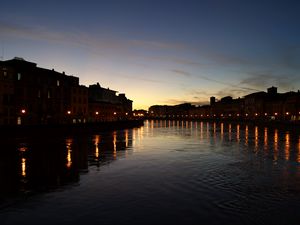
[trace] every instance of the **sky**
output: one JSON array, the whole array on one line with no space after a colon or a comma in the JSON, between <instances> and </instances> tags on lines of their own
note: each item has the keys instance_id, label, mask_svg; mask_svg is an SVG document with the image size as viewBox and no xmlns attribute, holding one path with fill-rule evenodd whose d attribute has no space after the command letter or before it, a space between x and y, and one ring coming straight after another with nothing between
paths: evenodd
<instances>
[{"instance_id":1,"label":"sky","mask_svg":"<svg viewBox=\"0 0 300 225\"><path fill-rule=\"evenodd\" d=\"M238 0L131 0L39 1L21 1L11 0L1 2L0 13L0 60L8 60L18 56L35 63L39 66L79 77L81 84L87 86L99 82L102 87L112 89L125 94L133 103L133 109L147 109L152 105L174 105L188 102L197 105L207 104L210 97L214 96L218 99L229 95L235 98L258 91L266 91L267 87L276 86L279 92L296 91L300 89L300 1L284 0Z\"/></svg>"}]
</instances>

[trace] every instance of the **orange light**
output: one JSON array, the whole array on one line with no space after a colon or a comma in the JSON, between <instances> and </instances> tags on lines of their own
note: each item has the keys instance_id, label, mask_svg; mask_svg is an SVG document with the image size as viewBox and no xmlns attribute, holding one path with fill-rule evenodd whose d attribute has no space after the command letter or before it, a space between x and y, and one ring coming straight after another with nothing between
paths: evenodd
<instances>
[{"instance_id":1,"label":"orange light","mask_svg":"<svg viewBox=\"0 0 300 225\"><path fill-rule=\"evenodd\" d=\"M21 111L22 114L25 114L26 112L25 108L24 110L23 108Z\"/></svg>"},{"instance_id":2,"label":"orange light","mask_svg":"<svg viewBox=\"0 0 300 225\"><path fill-rule=\"evenodd\" d=\"M273 114L276 116L279 114L276 112Z\"/></svg>"},{"instance_id":3,"label":"orange light","mask_svg":"<svg viewBox=\"0 0 300 225\"><path fill-rule=\"evenodd\" d=\"M71 111L67 111L67 114L71 114Z\"/></svg>"},{"instance_id":4,"label":"orange light","mask_svg":"<svg viewBox=\"0 0 300 225\"><path fill-rule=\"evenodd\" d=\"M100 113L97 111L94 113L97 115Z\"/></svg>"},{"instance_id":5,"label":"orange light","mask_svg":"<svg viewBox=\"0 0 300 225\"><path fill-rule=\"evenodd\" d=\"M258 113L255 113L255 116L258 116Z\"/></svg>"},{"instance_id":6,"label":"orange light","mask_svg":"<svg viewBox=\"0 0 300 225\"><path fill-rule=\"evenodd\" d=\"M286 112L286 115L289 115L289 112Z\"/></svg>"},{"instance_id":7,"label":"orange light","mask_svg":"<svg viewBox=\"0 0 300 225\"><path fill-rule=\"evenodd\" d=\"M116 115L118 113L115 112L112 114Z\"/></svg>"}]
</instances>

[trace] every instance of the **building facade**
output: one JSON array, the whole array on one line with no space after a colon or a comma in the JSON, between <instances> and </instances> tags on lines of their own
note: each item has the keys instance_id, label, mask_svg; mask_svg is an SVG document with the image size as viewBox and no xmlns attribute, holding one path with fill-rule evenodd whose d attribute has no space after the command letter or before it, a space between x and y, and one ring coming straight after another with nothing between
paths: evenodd
<instances>
[{"instance_id":1,"label":"building facade","mask_svg":"<svg viewBox=\"0 0 300 225\"><path fill-rule=\"evenodd\" d=\"M148 116L151 118L190 118L223 119L246 120L260 120L264 121L273 120L295 121L300 120L300 91L296 92L277 93L277 87L269 87L265 93L264 91L252 93L241 98L234 99L230 96L224 97L217 101L215 97L210 97L210 105L196 106L187 106L186 104L171 106L164 105L160 106L161 105L150 106Z\"/></svg>"},{"instance_id":2,"label":"building facade","mask_svg":"<svg viewBox=\"0 0 300 225\"><path fill-rule=\"evenodd\" d=\"M124 94L116 95L116 91L102 88L100 92L97 89L97 85L88 88L79 84L79 78L74 76L66 75L63 71L62 73L52 70L37 67L37 63L28 62L21 58L15 58L11 60L0 61L0 125L26 125L84 123L90 121L96 121L96 113L106 115L100 120L113 120L116 116L119 118L124 115L130 115L132 111L132 101L126 98Z\"/></svg>"},{"instance_id":3,"label":"building facade","mask_svg":"<svg viewBox=\"0 0 300 225\"><path fill-rule=\"evenodd\" d=\"M101 87L99 83L89 86L88 91L89 118L89 122L105 121L109 121L124 120L131 118L132 114L132 100L126 98L125 94L121 94L117 95L117 91L111 90L109 88L105 88Z\"/></svg>"}]
</instances>

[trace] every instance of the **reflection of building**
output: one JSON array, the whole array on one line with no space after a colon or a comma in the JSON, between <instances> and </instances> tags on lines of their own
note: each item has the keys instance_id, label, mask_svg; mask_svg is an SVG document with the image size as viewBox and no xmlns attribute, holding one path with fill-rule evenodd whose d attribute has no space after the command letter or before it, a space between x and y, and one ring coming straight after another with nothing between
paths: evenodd
<instances>
[{"instance_id":1,"label":"reflection of building","mask_svg":"<svg viewBox=\"0 0 300 225\"><path fill-rule=\"evenodd\" d=\"M116 95L116 91L102 88L98 85L92 85L88 88L79 84L79 78L61 73L55 71L37 67L37 63L28 62L21 58L13 58L15 59L4 61L0 61L0 125L9 124L11 125L16 124L53 124L76 123L84 123L87 121L95 121L102 114L101 120L107 120L122 119L131 114L132 108L132 101L126 98L124 94Z\"/></svg>"}]
</instances>

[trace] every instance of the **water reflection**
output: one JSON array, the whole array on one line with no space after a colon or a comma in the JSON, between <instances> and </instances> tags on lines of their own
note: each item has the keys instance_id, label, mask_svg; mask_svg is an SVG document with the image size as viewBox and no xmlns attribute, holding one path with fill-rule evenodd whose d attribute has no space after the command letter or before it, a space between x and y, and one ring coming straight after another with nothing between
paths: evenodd
<instances>
[{"instance_id":1,"label":"water reflection","mask_svg":"<svg viewBox=\"0 0 300 225\"><path fill-rule=\"evenodd\" d=\"M258 126L255 126L254 136L255 140L255 147L254 151L257 152L258 151L258 147L259 135Z\"/></svg>"},{"instance_id":2,"label":"water reflection","mask_svg":"<svg viewBox=\"0 0 300 225\"><path fill-rule=\"evenodd\" d=\"M285 152L284 150L285 155L285 159L288 160L289 160L290 156L290 135L288 131L285 135Z\"/></svg>"},{"instance_id":3,"label":"water reflection","mask_svg":"<svg viewBox=\"0 0 300 225\"><path fill-rule=\"evenodd\" d=\"M300 163L300 137L299 135L298 142L298 146L297 150L298 150L297 158L297 162Z\"/></svg>"},{"instance_id":4,"label":"water reflection","mask_svg":"<svg viewBox=\"0 0 300 225\"><path fill-rule=\"evenodd\" d=\"M72 151L71 147L72 143L72 139L71 138L67 138L66 141L67 156L66 160L67 158L67 165L66 163L67 168L70 168L72 164L72 157L71 155Z\"/></svg>"},{"instance_id":5,"label":"water reflection","mask_svg":"<svg viewBox=\"0 0 300 225\"><path fill-rule=\"evenodd\" d=\"M240 141L240 126L238 123L236 130L237 129L236 133L236 137L238 144Z\"/></svg>"},{"instance_id":6,"label":"water reflection","mask_svg":"<svg viewBox=\"0 0 300 225\"><path fill-rule=\"evenodd\" d=\"M293 135L298 135L297 133L288 131L280 131L278 129L264 126L246 124L219 122L202 122L204 121L197 122L180 120L174 121L170 121L166 120L166 123L162 123L159 121L148 121L145 123L145 127L151 127L149 132L153 132L153 129L158 128L162 125L164 129L164 124L168 125L168 131L176 130L185 131L185 136L189 130L189 132L194 138L202 141L209 140L211 144L215 145L219 143L226 145L237 145L241 142L245 144L243 148L249 152L253 152L258 155L264 155L264 157L269 157L273 159L274 165L280 160L288 161L293 160L300 163L300 135L293 138L297 143L291 141ZM182 135L182 131L177 134ZM149 125L153 124L153 126Z\"/></svg>"},{"instance_id":7,"label":"water reflection","mask_svg":"<svg viewBox=\"0 0 300 225\"><path fill-rule=\"evenodd\" d=\"M243 123L174 121L146 121L144 128L99 133L94 135L86 135L55 138L33 138L6 140L1 141L0 178L3 182L0 186L1 201L10 196L25 196L27 204L18 204L4 208L4 219L9 218L12 222L16 218L26 224L39 224L33 222L41 218L49 218L49 224L55 224L59 221L66 221L73 224L78 224L84 222L92 224L116 224L125 218L124 224L142 224L147 217L148 224L163 223L185 224L194 223L200 220L212 224L218 224L222 221L227 224L274 224L278 219L273 219L274 215L280 218L295 218L295 211L299 205L300 159L300 137L299 132ZM27 193L45 192L50 190L51 194L41 194L36 198L28 198ZM13 211L6 216L6 211ZM58 216L52 219L52 215Z\"/></svg>"},{"instance_id":8,"label":"water reflection","mask_svg":"<svg viewBox=\"0 0 300 225\"><path fill-rule=\"evenodd\" d=\"M77 136L64 138L60 137L38 138L31 137L24 139L0 140L3 148L1 152L0 163L0 167L3 168L0 174L1 183L0 188L0 200L7 197L9 193L13 194L22 193L46 191L61 187L78 181L82 172L88 172L89 167L96 165L98 167L112 163L113 161L126 156L128 148L132 147L133 130L129 130L115 131L111 133L98 134L93 136Z\"/></svg>"}]
</instances>

